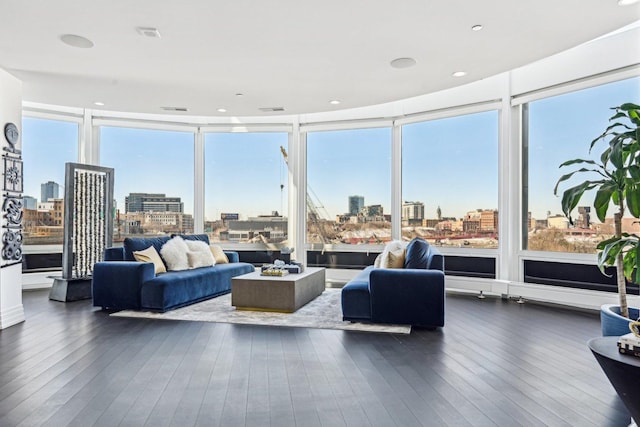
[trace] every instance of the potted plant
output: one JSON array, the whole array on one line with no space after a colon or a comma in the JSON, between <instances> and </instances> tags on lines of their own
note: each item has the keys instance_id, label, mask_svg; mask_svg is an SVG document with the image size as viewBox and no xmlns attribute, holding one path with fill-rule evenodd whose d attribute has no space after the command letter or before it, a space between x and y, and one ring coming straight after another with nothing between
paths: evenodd
<instances>
[{"instance_id":1,"label":"potted plant","mask_svg":"<svg viewBox=\"0 0 640 427\"><path fill-rule=\"evenodd\" d=\"M605 145L597 161L585 159L575 159L564 162L559 167L572 166L577 169L560 177L554 189L554 194L558 194L558 185L577 174L587 174L590 179L565 190L562 195L562 206L563 212L572 224L571 213L586 191L595 190L596 194L593 204L598 219L603 223L611 204L618 209L614 214L614 236L597 244L598 255L597 260L600 270L605 274L605 267L615 266L619 299L619 306L611 305L602 305L601 314L603 335L621 335L629 332L627 323L638 318L638 309L631 309L631 318L626 296L626 281L640 284L638 273L640 258L639 235L622 232L622 220L627 210L635 218L640 217L640 146L638 141L640 134L640 106L632 103L627 103L612 108L616 113L609 119L611 123L604 132L590 143L589 154L599 141Z\"/></svg>"}]
</instances>

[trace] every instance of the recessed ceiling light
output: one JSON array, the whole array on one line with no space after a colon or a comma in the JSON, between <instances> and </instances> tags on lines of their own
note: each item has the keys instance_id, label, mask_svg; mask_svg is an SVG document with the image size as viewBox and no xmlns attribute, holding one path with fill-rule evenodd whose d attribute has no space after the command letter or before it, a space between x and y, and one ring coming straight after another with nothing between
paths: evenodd
<instances>
[{"instance_id":1,"label":"recessed ceiling light","mask_svg":"<svg viewBox=\"0 0 640 427\"><path fill-rule=\"evenodd\" d=\"M640 0L618 0L618 5L621 6L625 6L637 3Z\"/></svg>"},{"instance_id":2,"label":"recessed ceiling light","mask_svg":"<svg viewBox=\"0 0 640 427\"><path fill-rule=\"evenodd\" d=\"M60 36L60 40L64 43L70 46L78 48L90 48L94 46L94 43L90 40L84 37L78 35L70 34L64 34Z\"/></svg>"},{"instance_id":3,"label":"recessed ceiling light","mask_svg":"<svg viewBox=\"0 0 640 427\"><path fill-rule=\"evenodd\" d=\"M100 101L96 101L95 103L94 101L94 105L99 106L104 106L105 104L105 103Z\"/></svg>"},{"instance_id":4,"label":"recessed ceiling light","mask_svg":"<svg viewBox=\"0 0 640 427\"><path fill-rule=\"evenodd\" d=\"M462 77L466 75L467 73L463 71L457 71L452 74L452 76L457 77Z\"/></svg>"},{"instance_id":5,"label":"recessed ceiling light","mask_svg":"<svg viewBox=\"0 0 640 427\"><path fill-rule=\"evenodd\" d=\"M242 93L236 93L235 96L237 97L241 97L245 95Z\"/></svg>"},{"instance_id":6,"label":"recessed ceiling light","mask_svg":"<svg viewBox=\"0 0 640 427\"><path fill-rule=\"evenodd\" d=\"M483 29L483 26L478 24L476 25L474 25L470 28L474 31L479 31Z\"/></svg>"},{"instance_id":7,"label":"recessed ceiling light","mask_svg":"<svg viewBox=\"0 0 640 427\"><path fill-rule=\"evenodd\" d=\"M335 105L341 104L340 103L340 101L338 100L332 100L331 99L330 104Z\"/></svg>"},{"instance_id":8,"label":"recessed ceiling light","mask_svg":"<svg viewBox=\"0 0 640 427\"><path fill-rule=\"evenodd\" d=\"M218 108L217 110L218 112L223 113L227 112L228 111L224 108Z\"/></svg>"},{"instance_id":9,"label":"recessed ceiling light","mask_svg":"<svg viewBox=\"0 0 640 427\"><path fill-rule=\"evenodd\" d=\"M404 68L408 68L414 66L416 63L415 59L407 57L403 57L405 58L397 58L391 61L390 64L393 68L401 69Z\"/></svg>"}]
</instances>

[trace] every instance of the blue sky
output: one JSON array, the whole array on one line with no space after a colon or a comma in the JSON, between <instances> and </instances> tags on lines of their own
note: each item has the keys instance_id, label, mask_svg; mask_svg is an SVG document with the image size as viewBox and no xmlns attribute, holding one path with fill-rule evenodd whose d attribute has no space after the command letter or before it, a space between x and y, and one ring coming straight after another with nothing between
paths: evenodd
<instances>
[{"instance_id":1,"label":"blue sky","mask_svg":"<svg viewBox=\"0 0 640 427\"><path fill-rule=\"evenodd\" d=\"M443 217L463 217L466 212L477 209L498 209L498 115L497 111L486 112L420 123L405 125L402 130L403 146L403 201L419 201L425 203L425 217L436 218L436 210L440 205Z\"/></svg>"},{"instance_id":2,"label":"blue sky","mask_svg":"<svg viewBox=\"0 0 640 427\"><path fill-rule=\"evenodd\" d=\"M403 126L403 200L425 202L425 216L433 218L439 205L444 216L462 217L468 210L498 208L498 153L497 148L498 114L494 111ZM536 218L546 218L546 212L560 213L560 200L553 195L553 186L563 172L557 168L560 163L570 158L587 156L588 143L606 127L611 114L608 107L626 102L640 102L640 77L530 103L530 168L529 172L530 210ZM287 149L287 133L235 133L231 134L207 134L205 141L205 217L217 220L222 212L239 213L243 217L287 211L287 169L279 149L281 145ZM329 217L348 211L348 196L364 195L366 205L382 204L386 213L390 211L391 131L388 127L356 130L308 133L308 182L315 205L324 207ZM186 212L193 213L194 140L191 133L183 132L103 127L101 131L101 165L115 168L115 195L118 207L124 211L124 197L131 192L164 193L169 196L182 198ZM77 124L30 118L25 118L23 123L24 193L40 199L40 184L50 179L64 185L64 162L77 161Z\"/></svg>"},{"instance_id":3,"label":"blue sky","mask_svg":"<svg viewBox=\"0 0 640 427\"><path fill-rule=\"evenodd\" d=\"M605 146L602 142L595 146L591 156L588 151L590 142L601 134L610 123L609 119L615 112L608 108L628 102L640 103L640 77L626 80L537 101L530 103L530 144L529 155L531 168L529 172L530 210L535 218L545 218L547 210L554 214L561 214L560 197L552 196L554 186L560 176L575 169L567 167L560 169L559 165L565 161L575 158L598 159ZM584 195L580 206L592 206L595 193ZM578 177L561 186L560 191L585 180L586 176ZM612 216L614 211L610 210L608 216Z\"/></svg>"}]
</instances>

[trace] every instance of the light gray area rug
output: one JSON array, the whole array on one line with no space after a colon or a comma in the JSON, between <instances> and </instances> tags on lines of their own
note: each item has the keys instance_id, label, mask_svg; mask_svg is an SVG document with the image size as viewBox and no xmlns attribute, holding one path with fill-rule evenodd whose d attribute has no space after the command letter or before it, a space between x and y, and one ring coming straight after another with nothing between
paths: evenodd
<instances>
[{"instance_id":1,"label":"light gray area rug","mask_svg":"<svg viewBox=\"0 0 640 427\"><path fill-rule=\"evenodd\" d=\"M412 327L405 325L393 325L358 323L347 322L342 320L340 289L326 289L323 294L293 313L282 313L236 310L231 304L231 294L228 294L185 307L164 313L158 313L129 310L112 313L111 316L171 320L178 320L212 322L259 325L329 329L406 334L410 333Z\"/></svg>"}]
</instances>

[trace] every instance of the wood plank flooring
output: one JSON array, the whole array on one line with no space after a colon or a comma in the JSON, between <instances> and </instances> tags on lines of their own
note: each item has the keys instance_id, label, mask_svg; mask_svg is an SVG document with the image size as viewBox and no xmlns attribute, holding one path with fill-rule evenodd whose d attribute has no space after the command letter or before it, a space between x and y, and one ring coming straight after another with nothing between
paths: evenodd
<instances>
[{"instance_id":1,"label":"wood plank flooring","mask_svg":"<svg viewBox=\"0 0 640 427\"><path fill-rule=\"evenodd\" d=\"M448 295L445 327L437 331L415 330L409 336L295 328L284 328L108 317L108 313L91 307L90 301L63 303L48 300L48 291L24 292L25 323L0 331L0 426L279 426L627 426L631 418L586 346L587 340L600 334L598 314L527 303L523 305L495 298L480 299L464 295Z\"/></svg>"}]
</instances>

